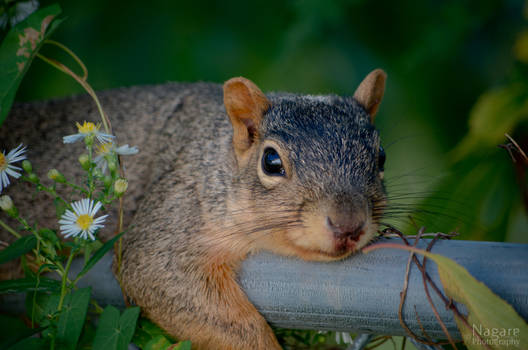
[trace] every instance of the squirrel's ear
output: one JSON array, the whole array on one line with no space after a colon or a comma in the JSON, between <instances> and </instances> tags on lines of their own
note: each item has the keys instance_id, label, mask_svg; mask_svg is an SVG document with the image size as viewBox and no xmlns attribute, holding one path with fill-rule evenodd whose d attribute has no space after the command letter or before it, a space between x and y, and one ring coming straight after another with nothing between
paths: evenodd
<instances>
[{"instance_id":1,"label":"squirrel's ear","mask_svg":"<svg viewBox=\"0 0 528 350\"><path fill-rule=\"evenodd\" d=\"M367 75L356 90L353 97L364 107L371 117L371 122L373 122L379 106L383 97L385 88L385 84L387 76L385 72L380 69L376 69Z\"/></svg>"},{"instance_id":2,"label":"squirrel's ear","mask_svg":"<svg viewBox=\"0 0 528 350\"><path fill-rule=\"evenodd\" d=\"M234 130L233 143L236 151L238 155L247 150L253 142L263 115L267 111L271 104L266 97L256 85L248 79L241 77L231 79L224 83L223 89L224 93L224 104Z\"/></svg>"}]
</instances>

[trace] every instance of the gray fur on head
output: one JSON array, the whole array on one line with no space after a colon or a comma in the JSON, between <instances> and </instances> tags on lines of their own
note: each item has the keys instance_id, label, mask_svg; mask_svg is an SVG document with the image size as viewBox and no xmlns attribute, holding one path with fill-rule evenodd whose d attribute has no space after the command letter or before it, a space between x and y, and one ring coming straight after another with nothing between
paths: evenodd
<instances>
[{"instance_id":1,"label":"gray fur on head","mask_svg":"<svg viewBox=\"0 0 528 350\"><path fill-rule=\"evenodd\" d=\"M266 114L261 128L262 138L278 140L287 150L290 161L299 180L299 185L308 189L317 197L333 196L345 196L354 193L374 193L379 195L384 192L378 175L379 171L377 160L380 140L378 132L370 122L370 117L363 107L353 98L332 95L324 96L304 96L300 95L272 93L268 95L273 105Z\"/></svg>"}]
</instances>

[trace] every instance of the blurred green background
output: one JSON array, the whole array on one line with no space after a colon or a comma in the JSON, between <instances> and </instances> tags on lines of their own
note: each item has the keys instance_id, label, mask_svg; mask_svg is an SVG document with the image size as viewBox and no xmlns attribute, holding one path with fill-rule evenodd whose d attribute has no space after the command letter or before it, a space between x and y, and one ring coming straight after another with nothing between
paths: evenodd
<instances>
[{"instance_id":1,"label":"blurred green background","mask_svg":"<svg viewBox=\"0 0 528 350\"><path fill-rule=\"evenodd\" d=\"M398 215L389 220L410 234L416 231L408 216L412 216L417 225L427 225L427 231L459 230L462 239L503 240L528 243L526 164L513 163L507 151L496 146L507 142L504 133L508 132L526 151L528 147L528 33L527 11L525 1L386 1L346 0L326 1L308 0L286 1L114 1L102 0L80 1L59 1L66 19L52 37L70 48L85 62L89 70L89 81L96 90L140 84L156 84L171 81L207 81L222 82L233 76L247 76L265 91L276 90L315 94L322 93L352 94L363 77L374 68L382 68L389 74L386 95L376 120L387 154L386 175L388 191ZM36 59L16 95L19 101L42 99L80 93L81 89L72 79ZM56 49L45 47L43 53L74 65L72 61ZM40 1L42 6L58 1Z\"/></svg>"}]
</instances>

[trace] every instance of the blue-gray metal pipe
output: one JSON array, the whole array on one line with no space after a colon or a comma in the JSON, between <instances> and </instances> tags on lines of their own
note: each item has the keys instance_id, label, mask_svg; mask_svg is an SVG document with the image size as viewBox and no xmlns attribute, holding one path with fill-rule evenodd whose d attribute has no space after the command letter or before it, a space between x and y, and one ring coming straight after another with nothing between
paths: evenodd
<instances>
[{"instance_id":1,"label":"blue-gray metal pipe","mask_svg":"<svg viewBox=\"0 0 528 350\"><path fill-rule=\"evenodd\" d=\"M276 326L288 328L346 331L390 335L406 335L398 320L398 308L409 252L392 249L383 249L366 254L358 254L343 261L328 263L309 262L262 253L250 257L243 263L239 278L241 284L250 299L269 322ZM528 245L503 243L452 240L437 242L432 251L453 259L464 267L477 279L483 282L494 292L511 304L524 319L528 319ZM421 273L414 265L410 273L407 300L403 309L404 318L411 329L421 335L417 315L430 337L437 339L445 338L426 298ZM95 298L102 304L123 305L120 288L111 272L111 254L103 258L78 284L82 286L92 285ZM453 316L431 289L431 294L443 321L454 338L460 338ZM427 271L436 283L441 286L435 264L430 260L427 265ZM79 271L82 262L76 261L72 269ZM418 247L425 248L427 241L419 242ZM399 239L385 240L400 243Z\"/></svg>"}]
</instances>

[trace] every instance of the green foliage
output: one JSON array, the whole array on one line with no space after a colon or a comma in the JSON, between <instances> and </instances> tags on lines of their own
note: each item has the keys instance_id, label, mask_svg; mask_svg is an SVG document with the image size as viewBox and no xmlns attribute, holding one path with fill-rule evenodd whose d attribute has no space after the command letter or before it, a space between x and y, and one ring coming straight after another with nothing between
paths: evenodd
<instances>
[{"instance_id":1,"label":"green foliage","mask_svg":"<svg viewBox=\"0 0 528 350\"><path fill-rule=\"evenodd\" d=\"M45 339L35 338L31 337L23 340L15 344L7 349L8 350L43 350L48 349L48 345Z\"/></svg>"},{"instance_id":2,"label":"green foliage","mask_svg":"<svg viewBox=\"0 0 528 350\"><path fill-rule=\"evenodd\" d=\"M191 350L191 342L189 341L184 341L180 342L174 347L172 348L175 350Z\"/></svg>"},{"instance_id":3,"label":"green foliage","mask_svg":"<svg viewBox=\"0 0 528 350\"><path fill-rule=\"evenodd\" d=\"M36 236L26 236L21 238L14 242L6 248L0 251L0 264L4 263L17 258L24 254L29 252L36 247L37 241Z\"/></svg>"},{"instance_id":4,"label":"green foliage","mask_svg":"<svg viewBox=\"0 0 528 350\"><path fill-rule=\"evenodd\" d=\"M16 92L33 59L41 47L43 43L51 34L55 30L62 20L55 19L61 12L60 6L54 5L42 9L34 13L11 29L5 38L4 38L0 47L0 126L6 117L15 97Z\"/></svg>"},{"instance_id":5,"label":"green foliage","mask_svg":"<svg viewBox=\"0 0 528 350\"><path fill-rule=\"evenodd\" d=\"M90 299L91 288L83 288L69 294L65 298L63 308L60 314L57 326L56 341L57 344L60 349L75 349L82 330L84 325Z\"/></svg>"},{"instance_id":6,"label":"green foliage","mask_svg":"<svg viewBox=\"0 0 528 350\"><path fill-rule=\"evenodd\" d=\"M177 343L160 328L148 319L144 318L140 318L138 322L136 331L132 340L132 342L142 349L145 350L164 350L168 349L172 346ZM186 344L181 346L187 346Z\"/></svg>"},{"instance_id":7,"label":"green foliage","mask_svg":"<svg viewBox=\"0 0 528 350\"><path fill-rule=\"evenodd\" d=\"M94 306L91 318L101 309L96 302L91 301L91 288L77 289L76 284L115 244L125 232L119 224L120 233L104 244L96 241L97 230L104 225L104 217L95 218L95 213L101 208L106 209L126 191L126 180L118 170L118 161L113 140L114 136L110 135L104 113L99 107L106 133L99 132L99 124L85 122L82 126L78 126L79 133L64 138L65 143L84 141L86 149L81 166L85 174L82 186L71 182L55 168L48 171L48 177L55 183L51 186L44 186L25 154L26 150L21 146L16 149L13 162L23 161L22 168L26 174L19 178L35 186L38 192L46 192L51 196L56 209L62 234L74 238L69 241L62 240L56 231L27 221L17 208L9 196L0 196L1 209L9 216L18 222L29 235L22 237L17 231L2 220L0 225L19 239L0 252L0 264L20 257L26 277L21 279L0 281L0 293L26 293L26 308L31 324L31 329L17 322L12 323L13 333L1 340L2 344L11 349L62 349L71 350L87 348L112 349L126 349L134 333L140 308L128 308L119 318L119 311L109 305L101 317L97 331L87 322L90 303ZM83 67L82 62L70 51L59 43L46 41L50 34L61 23L56 18L60 11L58 4L37 11L14 26L5 36L0 49L0 124L6 116L21 80L35 56L73 77L89 92L98 105L97 97L84 77L79 77L59 62L41 55L39 51L44 43L52 43L67 52ZM57 184L71 188L74 194L81 195L82 200L71 203L56 192ZM79 255L85 255L84 265L78 276L69 276L72 260ZM97 141L113 142L107 144L104 153L95 145ZM56 273L60 280L40 276L45 272ZM28 264L24 254L32 255L32 267ZM94 158L96 150L100 152L100 160ZM104 173L103 165L108 165L109 174ZM34 333L41 333L39 338L31 337ZM112 318L117 311L117 319Z\"/></svg>"},{"instance_id":8,"label":"green foliage","mask_svg":"<svg viewBox=\"0 0 528 350\"><path fill-rule=\"evenodd\" d=\"M21 279L8 280L0 281L0 294L10 293L14 293L30 291L56 291L60 289L60 282L52 279L42 277L38 280L34 278L29 277Z\"/></svg>"},{"instance_id":9,"label":"green foliage","mask_svg":"<svg viewBox=\"0 0 528 350\"><path fill-rule=\"evenodd\" d=\"M447 296L453 300L462 304L466 307L468 313L466 317L467 322L463 322L459 316L455 317L459 329L468 348L472 350L486 349L485 343L490 345L491 349L505 349L522 344L528 344L528 324L516 312L511 306L495 294L485 285L477 280L464 268L449 258L417 249L411 249L417 253L422 254L436 263L442 285ZM499 335L502 341L510 340L513 342L506 344L494 343L495 338L502 329L508 333ZM481 344L477 341L474 332L481 332L480 336L485 344Z\"/></svg>"},{"instance_id":10,"label":"green foliage","mask_svg":"<svg viewBox=\"0 0 528 350\"><path fill-rule=\"evenodd\" d=\"M94 340L93 347L97 349L120 350L126 350L133 336L140 311L138 307L130 308L126 309L121 316L119 310L112 306L107 306L100 318L96 335Z\"/></svg>"},{"instance_id":11,"label":"green foliage","mask_svg":"<svg viewBox=\"0 0 528 350\"><path fill-rule=\"evenodd\" d=\"M48 293L27 293L26 304L26 308L31 316L32 322L47 327L52 328L45 333L46 337L50 337L54 338L57 345L61 349L75 349L86 319L90 297L91 288L83 288L65 296L63 303L63 308L61 312L57 312L61 297L61 293L46 294Z\"/></svg>"},{"instance_id":12,"label":"green foliage","mask_svg":"<svg viewBox=\"0 0 528 350\"><path fill-rule=\"evenodd\" d=\"M453 156L455 161L462 159L472 154L478 154L492 147L505 142L504 134L513 132L517 126L523 122L528 121L528 84L513 83L513 84L486 92L480 97L470 113L469 126L469 132L455 149Z\"/></svg>"},{"instance_id":13,"label":"green foliage","mask_svg":"<svg viewBox=\"0 0 528 350\"><path fill-rule=\"evenodd\" d=\"M115 236L111 239L106 242L98 249L96 251L91 257L85 264L82 270L78 273L77 279L78 279L85 275L107 252L111 250L118 239L120 239L125 232L121 232L121 233Z\"/></svg>"},{"instance_id":14,"label":"green foliage","mask_svg":"<svg viewBox=\"0 0 528 350\"><path fill-rule=\"evenodd\" d=\"M2 329L2 332L0 332L0 349L9 349L20 341L29 337L36 333L41 332L44 328L40 328L28 329L24 323L21 319L5 315L0 315L0 329Z\"/></svg>"}]
</instances>

